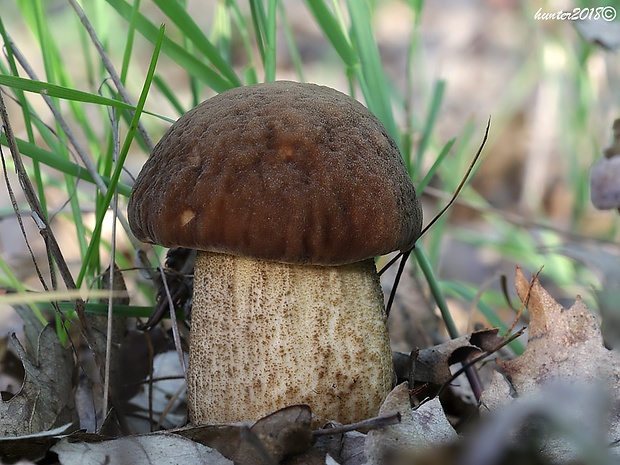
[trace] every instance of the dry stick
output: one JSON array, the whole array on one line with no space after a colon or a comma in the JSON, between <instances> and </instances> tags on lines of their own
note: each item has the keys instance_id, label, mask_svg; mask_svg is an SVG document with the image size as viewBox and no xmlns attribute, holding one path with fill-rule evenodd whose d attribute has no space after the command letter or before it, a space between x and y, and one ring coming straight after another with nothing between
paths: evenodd
<instances>
[{"instance_id":1,"label":"dry stick","mask_svg":"<svg viewBox=\"0 0 620 465\"><path fill-rule=\"evenodd\" d=\"M410 254L410 250L402 254L402 258L399 265L389 297L388 301L386 305L386 317L390 317L389 316L396 294L396 290L401 277L405 266Z\"/></svg>"},{"instance_id":2,"label":"dry stick","mask_svg":"<svg viewBox=\"0 0 620 465\"><path fill-rule=\"evenodd\" d=\"M330 428L326 428L312 431L312 435L316 437L319 436L325 436L337 434L341 434L352 431L361 429L366 430L377 429L400 423L401 419L401 415L400 412L396 411L368 419L355 423Z\"/></svg>"},{"instance_id":3,"label":"dry stick","mask_svg":"<svg viewBox=\"0 0 620 465\"><path fill-rule=\"evenodd\" d=\"M76 285L51 228L47 220L33 186L27 174L17 147L15 138L1 92L0 93L0 120L4 128L8 144L13 160L20 184L32 211L32 215L35 222L50 254L55 261L66 287L70 290L77 289ZM81 325L80 330L85 341L92 350L92 341L85 317L84 300L78 297L74 301L75 310L78 316ZM55 305L56 311L64 317L59 308Z\"/></svg>"},{"instance_id":4,"label":"dry stick","mask_svg":"<svg viewBox=\"0 0 620 465\"><path fill-rule=\"evenodd\" d=\"M81 22L88 33L94 45L98 52L103 64L108 72L124 102L133 106L134 106L118 74L106 53L93 28L90 22L86 16L83 10L76 0L68 0L69 2L76 12ZM137 129L141 135L149 150L149 151L153 151L154 145L142 123L138 121Z\"/></svg>"},{"instance_id":5,"label":"dry stick","mask_svg":"<svg viewBox=\"0 0 620 465\"><path fill-rule=\"evenodd\" d=\"M149 371L148 394L148 411L149 427L151 432L153 431L153 427L155 423L153 416L153 400L154 384L153 380L154 368L154 362L155 352L149 332L145 332L145 338L149 355Z\"/></svg>"},{"instance_id":6,"label":"dry stick","mask_svg":"<svg viewBox=\"0 0 620 465\"><path fill-rule=\"evenodd\" d=\"M162 425L166 418L166 417L171 411L175 404L181 396L186 388L186 387L183 383L177 390L169 399L165 407L161 413L157 421L156 426L157 431L162 428Z\"/></svg>"},{"instance_id":7,"label":"dry stick","mask_svg":"<svg viewBox=\"0 0 620 465\"><path fill-rule=\"evenodd\" d=\"M111 360L112 346L114 307L114 300L112 294L108 300L107 323L106 346L106 352L104 372L104 381L103 404L104 412L108 411L110 383ZM110 242L109 285L111 294L114 292L115 259L116 243L116 224L118 208L118 190L115 189L111 207L113 216L112 221L112 228ZM116 163L120 149L120 140L118 128L116 121L116 113L114 109L110 109L110 121L112 126L113 144L113 163Z\"/></svg>"}]
</instances>

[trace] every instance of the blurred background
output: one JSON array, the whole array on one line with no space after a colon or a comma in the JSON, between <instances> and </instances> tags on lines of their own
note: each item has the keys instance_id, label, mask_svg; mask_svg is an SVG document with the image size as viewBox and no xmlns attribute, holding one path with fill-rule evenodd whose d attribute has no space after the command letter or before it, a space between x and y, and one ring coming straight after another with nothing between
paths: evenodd
<instances>
[{"instance_id":1,"label":"blurred background","mask_svg":"<svg viewBox=\"0 0 620 465\"><path fill-rule=\"evenodd\" d=\"M512 287L515 265L533 273L542 267L541 279L557 299L569 305L579 293L595 311L615 316L615 294L620 288L617 211L597 211L590 202L589 170L612 142L612 122L620 116L620 17L608 22L543 19L542 14L581 8L589 14L597 7L620 7L614 0L598 1L437 0L433 1L376 0L369 3L372 30L365 31L375 40L385 76L385 90L414 183L425 182L422 190L426 224L452 197L481 143L490 117L489 136L474 174L453 207L420 239L461 333L488 325L510 326L515 314L501 290L504 275L513 305L519 306ZM301 80L331 86L367 102L356 78L356 67L345 62L311 5L323 2L285 1L278 4L273 68L264 65L260 43L251 26L259 2L188 0L181 3L200 31L208 38L243 83L263 80L269 71L278 79ZM122 71L127 92L135 104L143 86L159 24L166 24L166 36L199 63L195 63L169 44L163 48L144 110L171 120L219 90L199 75L201 63L213 68L192 36L161 2L84 1L86 13L113 66ZM64 0L33 1L0 0L0 17L6 31L38 79L110 98L115 95L97 54L72 6ZM95 287L111 253L113 215L109 210L103 219L96 263L85 268L85 252L96 224L101 199L92 184L36 161L35 150L26 148L24 159L31 176L39 180L49 218L64 257L83 288ZM5 145L6 175L22 212L27 241L23 237L6 189L0 190L0 285L8 289L42 290L27 245L31 247L45 277L49 275L44 243L31 217ZM391 318L394 348L405 351L446 337L424 278L413 261L401 281ZM40 94L2 87L16 137L82 165ZM57 98L58 109L103 174L110 174L113 133L123 139L128 132L127 120L115 131L106 107ZM123 271L133 305L149 307L155 301L154 287L135 270L134 245L120 226L115 233L116 260ZM120 181L128 187L148 156L148 146L138 137L128 151ZM145 113L140 119L153 142L160 138L171 122ZM344 2L324 2L342 30L349 32L352 20ZM22 327L9 305L3 305L0 336ZM4 46L0 73L15 74ZM393 268L382 279L387 293L392 289ZM20 76L29 77L23 63L15 67ZM121 194L118 210L124 211L127 199Z\"/></svg>"}]
</instances>

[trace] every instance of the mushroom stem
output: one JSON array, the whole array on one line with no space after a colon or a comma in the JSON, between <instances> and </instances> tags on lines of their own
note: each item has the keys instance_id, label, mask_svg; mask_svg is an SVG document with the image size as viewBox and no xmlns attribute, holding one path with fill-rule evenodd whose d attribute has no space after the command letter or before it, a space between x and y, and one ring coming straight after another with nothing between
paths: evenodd
<instances>
[{"instance_id":1,"label":"mushroom stem","mask_svg":"<svg viewBox=\"0 0 620 465\"><path fill-rule=\"evenodd\" d=\"M188 380L189 414L193 424L210 424L254 420L285 406L300 403L309 404L317 418L351 423L376 415L383 400L393 386L394 374L382 292L373 259L346 265L326 267L277 263L223 254L198 251L195 269Z\"/></svg>"}]
</instances>

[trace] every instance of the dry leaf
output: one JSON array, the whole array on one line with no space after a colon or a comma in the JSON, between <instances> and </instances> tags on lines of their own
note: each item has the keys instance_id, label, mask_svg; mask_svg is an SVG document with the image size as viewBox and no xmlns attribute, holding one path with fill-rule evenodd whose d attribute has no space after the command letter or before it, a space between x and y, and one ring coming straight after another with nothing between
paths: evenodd
<instances>
[{"instance_id":1,"label":"dry leaf","mask_svg":"<svg viewBox=\"0 0 620 465\"><path fill-rule=\"evenodd\" d=\"M521 299L526 301L530 315L529 338L525 352L513 361L498 362L509 382L497 375L482 397L482 406L491 410L519 401L525 402L521 405L524 410L529 409L527 402L540 402L541 395L552 399L560 387L565 385L578 386L585 393L597 388L604 392L594 395L609 399L608 418L602 418L596 414L599 410L583 408L580 404L564 406L574 415L573 421L582 426L604 424L608 433L605 443L610 444L620 439L620 354L605 348L599 327L594 316L579 297L571 308L565 309L552 298L535 278L532 287L521 271L517 268L516 287ZM554 447L549 447L552 458L562 461L571 460L578 451L569 444L554 443Z\"/></svg>"},{"instance_id":2,"label":"dry leaf","mask_svg":"<svg viewBox=\"0 0 620 465\"><path fill-rule=\"evenodd\" d=\"M370 431L367 436L365 449L368 460L368 465L395 464L411 464L415 463L416 458L422 456L434 447L455 440L457 435L447 419L438 398L431 399L412 410L410 405L408 383L401 383L387 397L380 410L380 414L398 410L401 414L401 423L376 430Z\"/></svg>"},{"instance_id":3,"label":"dry leaf","mask_svg":"<svg viewBox=\"0 0 620 465\"><path fill-rule=\"evenodd\" d=\"M14 437L0 437L0 457L10 463L19 460L20 462L24 460L34 460L44 456L49 449L54 444L70 430L73 429L73 424L66 424L44 432Z\"/></svg>"},{"instance_id":4,"label":"dry leaf","mask_svg":"<svg viewBox=\"0 0 620 465\"><path fill-rule=\"evenodd\" d=\"M33 316L26 316L26 333L28 352L21 344L15 335L11 335L11 340L23 364L25 373L22 387L13 397L6 401L0 401L0 437L10 437L22 440L22 446L29 444L29 436L44 433L60 426L65 430L69 429L74 420L73 386L72 388L74 364L71 351L62 347L56 335L54 327L49 325L42 329L37 339L33 340L37 326L37 322ZM14 442L0 443L0 457L6 458L14 455ZM37 449L40 443L38 438L32 440L30 457L35 457L44 450ZM38 327L42 326L39 322Z\"/></svg>"},{"instance_id":5,"label":"dry leaf","mask_svg":"<svg viewBox=\"0 0 620 465\"><path fill-rule=\"evenodd\" d=\"M464 361L473 355L477 355L484 351L493 351L503 340L497 336L498 329L486 329L469 334L429 348L414 351L410 354L397 352L393 353L396 371L398 379L403 381L423 383L432 383L438 385L442 385L450 381L452 377L450 366ZM410 369L413 364L413 373Z\"/></svg>"},{"instance_id":6,"label":"dry leaf","mask_svg":"<svg viewBox=\"0 0 620 465\"><path fill-rule=\"evenodd\" d=\"M71 442L71 438L65 438L53 447L52 451L58 454L60 463L64 465L105 465L109 464L122 465L154 464L161 465L179 465L233 465L231 461L225 458L215 450L180 436L168 433L154 433L149 435L127 437L99 442Z\"/></svg>"},{"instance_id":7,"label":"dry leaf","mask_svg":"<svg viewBox=\"0 0 620 465\"><path fill-rule=\"evenodd\" d=\"M176 431L176 433L216 449L226 457L232 460L238 465L258 465L279 463L284 457L303 452L312 446L311 422L312 416L309 405L293 405L279 410L259 420L250 427L246 425L211 425L188 428Z\"/></svg>"},{"instance_id":8,"label":"dry leaf","mask_svg":"<svg viewBox=\"0 0 620 465\"><path fill-rule=\"evenodd\" d=\"M312 414L309 406L305 405L297 405L281 409L257 421L252 427L250 431L256 435L275 462L281 461L284 457L305 451L311 446L312 442L311 426Z\"/></svg>"},{"instance_id":9,"label":"dry leaf","mask_svg":"<svg viewBox=\"0 0 620 465\"><path fill-rule=\"evenodd\" d=\"M152 392L149 387L149 376L140 386L138 393L129 400L130 407L142 412L147 412L152 409L155 420L165 429L175 428L186 423L186 389L183 368L180 364L176 351L168 351L156 355L153 360ZM138 432L148 432L151 425L146 415L138 415L127 418L131 431Z\"/></svg>"}]
</instances>

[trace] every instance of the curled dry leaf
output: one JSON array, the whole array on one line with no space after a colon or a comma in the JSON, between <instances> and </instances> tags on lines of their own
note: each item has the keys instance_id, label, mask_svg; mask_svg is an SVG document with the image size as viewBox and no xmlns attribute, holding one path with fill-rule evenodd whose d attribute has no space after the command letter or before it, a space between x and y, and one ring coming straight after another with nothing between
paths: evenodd
<instances>
[{"instance_id":1,"label":"curled dry leaf","mask_svg":"<svg viewBox=\"0 0 620 465\"><path fill-rule=\"evenodd\" d=\"M409 354L397 352L393 353L397 376L399 380L406 380L410 383L416 382L442 385L450 381L453 377L449 366L463 362L473 355L477 355L485 351L492 351L501 344L502 340L497 334L498 329L485 329L446 342L435 346L420 350L416 350Z\"/></svg>"},{"instance_id":2,"label":"curled dry leaf","mask_svg":"<svg viewBox=\"0 0 620 465\"><path fill-rule=\"evenodd\" d=\"M380 414L398 410L401 414L401 423L376 430L370 431L367 436L365 447L369 465L414 463L415 459L425 454L432 448L455 440L458 436L448 421L438 398L434 398L412 410L410 404L408 383L402 383L392 390L384 402L380 410Z\"/></svg>"},{"instance_id":3,"label":"curled dry leaf","mask_svg":"<svg viewBox=\"0 0 620 465\"><path fill-rule=\"evenodd\" d=\"M536 279L531 284L524 276L521 270L517 269L516 286L519 296L527 305L530 315L528 346L522 355L511 361L497 361L508 380L497 374L488 389L482 394L482 408L491 410L516 401L525 401L532 396L552 395L559 385L583 385L584 389L594 386L602 389L609 400L608 418L590 418L597 410L580 409L577 421L582 424L607 423L608 439L607 443L611 444L620 439L620 354L604 347L601 332L595 317L578 296L573 306L568 309L564 308L551 297ZM563 460L570 455L570 445L555 447L558 459ZM566 405L567 408L577 411L577 405Z\"/></svg>"}]
</instances>

